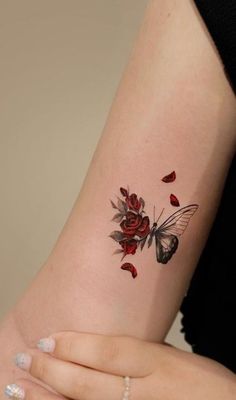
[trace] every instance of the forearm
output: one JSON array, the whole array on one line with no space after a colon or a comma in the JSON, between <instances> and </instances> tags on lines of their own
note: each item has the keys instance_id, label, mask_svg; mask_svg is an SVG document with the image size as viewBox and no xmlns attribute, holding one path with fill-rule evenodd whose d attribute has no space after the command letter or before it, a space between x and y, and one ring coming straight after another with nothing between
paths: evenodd
<instances>
[{"instance_id":1,"label":"forearm","mask_svg":"<svg viewBox=\"0 0 236 400\"><path fill-rule=\"evenodd\" d=\"M234 99L223 73L219 60L196 15L190 2L183 2L177 7L174 1L151 1L149 5L128 64L121 81L100 140L81 191L68 220L53 250L30 287L15 308L14 315L19 329L28 345L53 331L66 329L107 333L135 335L147 339L163 340L176 313L208 233L204 226L212 221L233 151L233 126L235 122ZM200 207L170 264L161 268L156 262L154 248L145 249L126 260L138 264L138 277L133 280L126 271L120 269L120 256L112 253L118 247L108 236L117 226L111 220L114 213L109 202L119 194L119 187L130 185L130 190L145 198L147 214L152 216L154 204L158 214L164 206L166 217L173 211L167 200L171 187L161 184L161 178L172 169L177 169L178 177L174 185L183 205L198 203ZM182 23L187 25L185 30L180 29ZM186 41L186 35L190 36L192 41Z\"/></svg>"}]
</instances>

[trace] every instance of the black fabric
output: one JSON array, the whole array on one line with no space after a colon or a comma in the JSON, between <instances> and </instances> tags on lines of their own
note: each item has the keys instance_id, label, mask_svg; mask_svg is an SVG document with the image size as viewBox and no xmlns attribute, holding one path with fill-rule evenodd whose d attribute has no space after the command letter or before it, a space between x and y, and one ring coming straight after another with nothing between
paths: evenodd
<instances>
[{"instance_id":1,"label":"black fabric","mask_svg":"<svg viewBox=\"0 0 236 400\"><path fill-rule=\"evenodd\" d=\"M215 43L224 65L226 74L235 94L236 92L236 0L195 0L195 3Z\"/></svg>"},{"instance_id":2,"label":"black fabric","mask_svg":"<svg viewBox=\"0 0 236 400\"><path fill-rule=\"evenodd\" d=\"M194 352L209 357L218 361L236 373L236 325L235 321L236 307L236 235L235 231L236 215L236 155L232 162L225 184L221 202L206 244L200 258L194 275L191 282L187 295L184 299L180 310L183 314L182 323L186 341L191 345Z\"/></svg>"},{"instance_id":3,"label":"black fabric","mask_svg":"<svg viewBox=\"0 0 236 400\"><path fill-rule=\"evenodd\" d=\"M191 345L194 352L216 360L236 373L236 325L235 321L236 307L236 188L236 155L233 159L226 181L220 205L207 241L199 260L187 294L184 299L180 309L183 315L182 320L182 332L184 332L186 341ZM196 5L215 43L222 60L226 75L235 93L236 91L236 0L195 0Z\"/></svg>"}]
</instances>

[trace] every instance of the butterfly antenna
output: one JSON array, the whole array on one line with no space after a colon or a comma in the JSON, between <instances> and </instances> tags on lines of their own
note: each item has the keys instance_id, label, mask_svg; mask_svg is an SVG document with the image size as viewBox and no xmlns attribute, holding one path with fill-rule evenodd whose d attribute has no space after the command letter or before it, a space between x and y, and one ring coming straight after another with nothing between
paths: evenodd
<instances>
[{"instance_id":1,"label":"butterfly antenna","mask_svg":"<svg viewBox=\"0 0 236 400\"><path fill-rule=\"evenodd\" d=\"M164 210L164 208L163 208L156 222L156 224L159 220Z\"/></svg>"},{"instance_id":2,"label":"butterfly antenna","mask_svg":"<svg viewBox=\"0 0 236 400\"><path fill-rule=\"evenodd\" d=\"M155 206L154 204L153 213L153 220L155 223Z\"/></svg>"}]
</instances>

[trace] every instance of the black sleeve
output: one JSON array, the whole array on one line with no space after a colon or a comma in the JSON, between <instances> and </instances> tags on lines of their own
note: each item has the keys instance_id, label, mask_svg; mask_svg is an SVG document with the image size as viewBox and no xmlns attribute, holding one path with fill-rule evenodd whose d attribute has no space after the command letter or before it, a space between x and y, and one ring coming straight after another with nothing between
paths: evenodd
<instances>
[{"instance_id":1,"label":"black sleeve","mask_svg":"<svg viewBox=\"0 0 236 400\"><path fill-rule=\"evenodd\" d=\"M223 63L226 75L235 94L236 94L236 0L195 0L195 3L200 13L217 48Z\"/></svg>"}]
</instances>

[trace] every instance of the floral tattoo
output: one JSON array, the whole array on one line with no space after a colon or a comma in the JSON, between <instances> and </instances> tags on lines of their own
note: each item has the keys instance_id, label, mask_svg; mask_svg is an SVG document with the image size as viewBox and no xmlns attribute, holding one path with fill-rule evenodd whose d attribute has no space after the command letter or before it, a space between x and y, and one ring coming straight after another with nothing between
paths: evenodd
<instances>
[{"instance_id":1,"label":"floral tattoo","mask_svg":"<svg viewBox=\"0 0 236 400\"><path fill-rule=\"evenodd\" d=\"M178 248L179 238L184 232L188 224L190 219L198 208L198 204L191 204L181 208L168 217L165 221L160 224L158 222L165 208L163 208L156 222L154 217L154 221L152 226L150 226L150 220L145 211L145 202L142 197L138 197L136 193L129 194L129 189L121 187L120 192L124 199L117 196L117 205L111 200L112 207L118 211L116 213L111 220L120 224L120 230L114 230L109 236L119 244L121 248L117 249L113 254L122 254L121 262L126 255L134 255L139 247L141 252L147 240L148 249L152 244L155 238L156 256L157 263L165 264L169 261ZM131 272L133 278L137 277L137 268L131 263L127 262L121 265L121 270L126 270ZM174 171L162 178L163 182L168 183L173 182L176 178L176 173ZM179 199L172 193L170 195L170 204L175 207L180 207ZM155 205L154 207L154 216L155 214Z\"/></svg>"}]
</instances>

